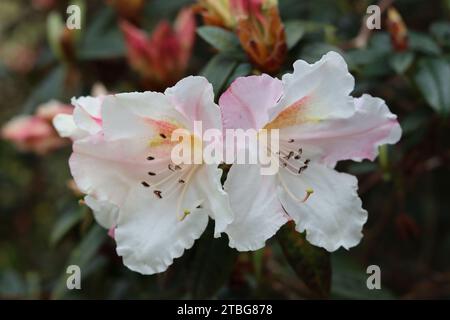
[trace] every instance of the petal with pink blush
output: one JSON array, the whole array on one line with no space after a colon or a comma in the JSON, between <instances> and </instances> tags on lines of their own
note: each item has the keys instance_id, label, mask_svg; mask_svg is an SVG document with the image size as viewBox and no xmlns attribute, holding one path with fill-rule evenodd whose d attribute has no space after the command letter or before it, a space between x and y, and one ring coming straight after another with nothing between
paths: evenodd
<instances>
[{"instance_id":1,"label":"petal with pink blush","mask_svg":"<svg viewBox=\"0 0 450 320\"><path fill-rule=\"evenodd\" d=\"M220 130L222 125L220 119L220 111L218 106L214 102L214 94L212 86L206 78L198 76L189 76L180 81L174 86L166 90L165 94L178 112L184 116L184 118L189 120L188 130L193 128L194 121L202 121L202 126L203 130L212 129L216 129Z\"/></svg>"},{"instance_id":2,"label":"petal with pink blush","mask_svg":"<svg viewBox=\"0 0 450 320\"><path fill-rule=\"evenodd\" d=\"M347 65L344 59L336 52L329 52L314 64L309 64L305 61L301 60L297 60L294 64L294 73L283 75L284 95L276 107L272 110L271 119L275 119L282 111L303 101L301 108L298 109L299 114L295 116L298 123L310 121L316 121L331 118L345 118L354 113L353 99L349 96L354 88L354 78L348 71Z\"/></svg>"},{"instance_id":3,"label":"petal with pink blush","mask_svg":"<svg viewBox=\"0 0 450 320\"><path fill-rule=\"evenodd\" d=\"M283 93L283 89L281 81L265 74L258 76L242 77L235 80L225 92L220 96L219 104L221 108L223 125L224 129L240 128L245 130L250 128L259 129L263 128L270 121L270 109L276 105Z\"/></svg>"},{"instance_id":4,"label":"petal with pink blush","mask_svg":"<svg viewBox=\"0 0 450 320\"><path fill-rule=\"evenodd\" d=\"M280 130L280 138L286 141L293 140L299 147L304 146L314 146L320 154L321 161L327 165L334 166L338 161L350 159L356 161L360 161L364 159L374 160L378 153L378 146L386 144L394 144L399 141L401 134L401 129L396 116L390 112L384 101L379 98L375 98L369 95L363 95L362 97L354 99L355 109L354 114L347 118L335 119L330 119L317 122L312 122L304 123L300 125L287 127Z\"/></svg>"}]
</instances>

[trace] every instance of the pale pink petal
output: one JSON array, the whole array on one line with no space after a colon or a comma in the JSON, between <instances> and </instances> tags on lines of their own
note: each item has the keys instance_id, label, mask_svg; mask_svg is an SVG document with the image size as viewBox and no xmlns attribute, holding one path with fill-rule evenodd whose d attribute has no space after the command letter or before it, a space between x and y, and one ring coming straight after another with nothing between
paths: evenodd
<instances>
[{"instance_id":1,"label":"pale pink petal","mask_svg":"<svg viewBox=\"0 0 450 320\"><path fill-rule=\"evenodd\" d=\"M265 74L258 76L241 77L235 80L225 92L220 96L219 104L221 108L223 125L224 129L240 128L245 130L250 128L259 129L263 128L269 121L269 110L274 107L283 94L282 82Z\"/></svg>"},{"instance_id":2,"label":"pale pink petal","mask_svg":"<svg viewBox=\"0 0 450 320\"><path fill-rule=\"evenodd\" d=\"M378 146L386 144L395 144L401 138L401 129L395 115L391 113L385 103L382 99L372 97L364 94L361 98L354 98L355 110L354 114L347 118L331 119L315 122L310 122L284 128L280 129L280 136L282 140L289 141L296 140L291 144L296 146L297 149L301 147L304 149L308 146L314 146L316 149L321 161L333 167L337 161L350 159L356 161L360 161L364 159L374 160L378 153Z\"/></svg>"},{"instance_id":3,"label":"pale pink petal","mask_svg":"<svg viewBox=\"0 0 450 320\"><path fill-rule=\"evenodd\" d=\"M198 76L190 76L181 80L174 86L166 90L165 94L174 106L177 111L180 112L189 123L189 127L186 129L193 130L194 121L202 121L202 126L203 130L212 129L216 129L221 130L220 113L219 107L214 102L214 94L212 86L205 77Z\"/></svg>"},{"instance_id":4,"label":"pale pink petal","mask_svg":"<svg viewBox=\"0 0 450 320\"><path fill-rule=\"evenodd\" d=\"M314 64L309 64L302 60L297 60L294 64L294 73L283 75L284 95L277 106L272 111L271 120L279 117L281 112L289 110L289 123L294 122L298 124L303 122L323 120L329 118L338 118L347 117L354 113L354 108L353 101L350 95L354 87L354 78L348 71L347 65L343 58L336 52L329 52ZM283 124L280 122L279 127Z\"/></svg>"}]
</instances>

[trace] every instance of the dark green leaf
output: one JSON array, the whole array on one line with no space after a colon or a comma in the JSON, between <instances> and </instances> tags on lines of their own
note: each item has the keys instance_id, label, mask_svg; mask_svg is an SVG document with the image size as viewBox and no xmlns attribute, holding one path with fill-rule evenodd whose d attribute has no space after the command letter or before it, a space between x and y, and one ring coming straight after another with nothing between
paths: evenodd
<instances>
[{"instance_id":1,"label":"dark green leaf","mask_svg":"<svg viewBox=\"0 0 450 320\"><path fill-rule=\"evenodd\" d=\"M286 38L288 49L292 49L303 37L305 34L305 28L304 24L300 21L295 20L291 20L284 23L285 26Z\"/></svg>"},{"instance_id":2,"label":"dark green leaf","mask_svg":"<svg viewBox=\"0 0 450 320\"><path fill-rule=\"evenodd\" d=\"M433 109L441 114L446 115L450 112L450 92L449 88L450 78L450 64L443 59L435 58L437 59L427 59L420 61L417 72L415 76L415 80L419 89L427 102Z\"/></svg>"},{"instance_id":3,"label":"dark green leaf","mask_svg":"<svg viewBox=\"0 0 450 320\"><path fill-rule=\"evenodd\" d=\"M66 73L66 70L64 66L59 66L50 72L40 83L33 91L25 104L24 109L24 113L31 113L39 104L47 102L52 99L63 99L64 93L64 85Z\"/></svg>"},{"instance_id":4,"label":"dark green leaf","mask_svg":"<svg viewBox=\"0 0 450 320\"><path fill-rule=\"evenodd\" d=\"M52 232L50 236L50 244L53 245L57 244L67 233L71 229L80 221L83 215L83 211L79 209L77 210L73 210L66 213L61 216L53 228Z\"/></svg>"},{"instance_id":5,"label":"dark green leaf","mask_svg":"<svg viewBox=\"0 0 450 320\"><path fill-rule=\"evenodd\" d=\"M78 57L85 60L96 59L115 58L124 56L125 52L125 46L123 36L118 27L114 12L108 7L103 10L100 13L92 23L82 40L78 52Z\"/></svg>"},{"instance_id":6,"label":"dark green leaf","mask_svg":"<svg viewBox=\"0 0 450 320\"><path fill-rule=\"evenodd\" d=\"M409 43L410 49L416 51L421 52L426 54L437 55L441 54L441 50L440 48L433 39L433 38L426 34L417 32L410 32L409 35Z\"/></svg>"},{"instance_id":7,"label":"dark green leaf","mask_svg":"<svg viewBox=\"0 0 450 320\"><path fill-rule=\"evenodd\" d=\"M197 34L204 40L219 51L231 51L239 49L239 40L235 34L222 28L211 26L204 26L197 28Z\"/></svg>"},{"instance_id":8,"label":"dark green leaf","mask_svg":"<svg viewBox=\"0 0 450 320\"><path fill-rule=\"evenodd\" d=\"M252 71L252 65L248 63L242 63L237 66L228 79L227 84L227 88L236 78L241 77L242 77L250 75Z\"/></svg>"},{"instance_id":9,"label":"dark green leaf","mask_svg":"<svg viewBox=\"0 0 450 320\"><path fill-rule=\"evenodd\" d=\"M191 286L193 298L200 299L210 297L217 293L220 288L224 285L229 278L233 268L237 255L237 251L228 247L228 239L225 237L214 239L213 225L209 223L207 230L198 242L196 246L192 264L192 274L190 278L192 282Z\"/></svg>"},{"instance_id":10,"label":"dark green leaf","mask_svg":"<svg viewBox=\"0 0 450 320\"><path fill-rule=\"evenodd\" d=\"M227 81L238 64L238 62L231 58L223 54L218 54L211 59L206 66L201 72L200 74L206 77L210 82L213 86L216 97L221 91L225 85Z\"/></svg>"},{"instance_id":11,"label":"dark green leaf","mask_svg":"<svg viewBox=\"0 0 450 320\"><path fill-rule=\"evenodd\" d=\"M67 263L67 266L72 265L76 265L80 267L82 279L95 269L94 266L97 267L102 265L102 261L101 257L96 257L96 254L107 237L107 231L96 224L91 227L91 228L87 234L86 234L81 242L72 252ZM52 293L52 298L60 298L68 293L66 282L68 275L64 269Z\"/></svg>"},{"instance_id":12,"label":"dark green leaf","mask_svg":"<svg viewBox=\"0 0 450 320\"><path fill-rule=\"evenodd\" d=\"M439 21L441 22L437 22L433 23L430 29L431 34L434 36L438 43L442 45L443 46L450 47L450 23L445 21Z\"/></svg>"},{"instance_id":13,"label":"dark green leaf","mask_svg":"<svg viewBox=\"0 0 450 320\"><path fill-rule=\"evenodd\" d=\"M396 53L391 56L390 55L389 61L390 65L394 70L397 74L402 74L410 67L414 60L414 53L410 52L404 52L402 53Z\"/></svg>"},{"instance_id":14,"label":"dark green leaf","mask_svg":"<svg viewBox=\"0 0 450 320\"><path fill-rule=\"evenodd\" d=\"M304 234L298 233L295 229L293 223L288 223L282 227L277 234L277 238L289 263L299 277L311 291L315 296L322 298L328 297L330 293L331 279L331 269L330 254L325 250L311 245L305 238Z\"/></svg>"}]
</instances>

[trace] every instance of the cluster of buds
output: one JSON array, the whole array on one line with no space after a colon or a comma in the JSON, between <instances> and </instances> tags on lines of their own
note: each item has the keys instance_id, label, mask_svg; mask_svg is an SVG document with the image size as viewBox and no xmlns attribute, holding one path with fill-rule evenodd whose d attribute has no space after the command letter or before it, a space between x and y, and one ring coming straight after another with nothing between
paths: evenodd
<instances>
[{"instance_id":1,"label":"cluster of buds","mask_svg":"<svg viewBox=\"0 0 450 320\"><path fill-rule=\"evenodd\" d=\"M131 67L140 75L143 80L144 88L152 90L161 90L176 83L184 74L187 68L195 39L195 31L196 27L195 18L193 12L189 7L181 10L177 17L173 27L166 21L160 22L150 36L132 24L126 21L121 21L121 27L124 34L128 53L128 59Z\"/></svg>"},{"instance_id":2,"label":"cluster of buds","mask_svg":"<svg viewBox=\"0 0 450 320\"><path fill-rule=\"evenodd\" d=\"M270 74L274 74L279 71L285 59L287 52L287 48L285 31L280 16L278 8L278 4L276 0L223 0L219 1L209 0L200 0L197 5L197 10L202 16L205 24L220 26L235 31L239 38L241 44L248 56L250 60L259 70Z\"/></svg>"},{"instance_id":3,"label":"cluster of buds","mask_svg":"<svg viewBox=\"0 0 450 320\"><path fill-rule=\"evenodd\" d=\"M70 114L74 111L72 106L63 104L57 101L51 101L38 107L35 115L23 115L17 116L4 125L1 131L2 138L11 142L16 146L18 150L25 152L32 152L40 155L44 155L67 144L69 141L60 137L57 133L52 124L53 118L59 114Z\"/></svg>"},{"instance_id":4,"label":"cluster of buds","mask_svg":"<svg viewBox=\"0 0 450 320\"><path fill-rule=\"evenodd\" d=\"M401 16L398 11L394 7L390 7L387 12L387 17L386 22L387 26L390 36L392 45L395 51L401 52L407 50L409 45L408 36L408 31L406 26Z\"/></svg>"}]
</instances>

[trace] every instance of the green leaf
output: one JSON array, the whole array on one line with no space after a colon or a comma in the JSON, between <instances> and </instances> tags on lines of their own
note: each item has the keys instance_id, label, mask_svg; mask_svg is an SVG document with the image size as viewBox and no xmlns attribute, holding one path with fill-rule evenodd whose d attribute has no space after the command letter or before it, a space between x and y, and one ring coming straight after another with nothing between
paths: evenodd
<instances>
[{"instance_id":1,"label":"green leaf","mask_svg":"<svg viewBox=\"0 0 450 320\"><path fill-rule=\"evenodd\" d=\"M392 299L396 297L387 289L382 285L381 290L371 290L367 288L367 280L369 276L362 267L355 264L348 258L348 255L342 256L338 254L333 254L332 258L333 274L331 297L338 299ZM382 266L380 266L382 270L384 270Z\"/></svg>"},{"instance_id":2,"label":"green leaf","mask_svg":"<svg viewBox=\"0 0 450 320\"><path fill-rule=\"evenodd\" d=\"M394 70L397 74L403 74L412 64L414 60L414 53L410 52L404 52L400 53L396 53L389 57L389 63L390 65Z\"/></svg>"},{"instance_id":3,"label":"green leaf","mask_svg":"<svg viewBox=\"0 0 450 320\"><path fill-rule=\"evenodd\" d=\"M450 110L450 92L449 88L450 78L450 64L443 59L435 58L437 59L427 59L421 60L415 77L416 84L427 102L435 111L443 115L447 115Z\"/></svg>"},{"instance_id":4,"label":"green leaf","mask_svg":"<svg viewBox=\"0 0 450 320\"><path fill-rule=\"evenodd\" d=\"M286 40L288 48L288 49L292 49L301 40L305 34L305 26L303 22L296 20L290 20L292 21L287 21L284 23L286 36Z\"/></svg>"},{"instance_id":5,"label":"green leaf","mask_svg":"<svg viewBox=\"0 0 450 320\"><path fill-rule=\"evenodd\" d=\"M227 82L227 81L239 63L225 54L218 54L212 58L201 72L200 74L207 78L213 86L214 92L217 97Z\"/></svg>"},{"instance_id":6,"label":"green leaf","mask_svg":"<svg viewBox=\"0 0 450 320\"><path fill-rule=\"evenodd\" d=\"M414 32L410 32L409 35L409 43L410 49L416 51L432 55L437 55L441 54L441 50L440 48L433 39L433 38L428 35L424 33Z\"/></svg>"},{"instance_id":7,"label":"green leaf","mask_svg":"<svg viewBox=\"0 0 450 320\"><path fill-rule=\"evenodd\" d=\"M76 265L80 267L82 280L97 268L102 265L103 260L99 257L95 256L101 246L107 238L107 231L96 224L91 227L91 228L80 243L72 252L66 265L67 266L72 265ZM66 282L68 275L65 270L64 270L52 292L52 298L57 299L62 297L68 293L68 290L66 286Z\"/></svg>"},{"instance_id":8,"label":"green leaf","mask_svg":"<svg viewBox=\"0 0 450 320\"><path fill-rule=\"evenodd\" d=\"M235 34L222 28L211 26L204 26L197 28L197 34L204 40L219 51L231 51L239 49L240 45L238 38Z\"/></svg>"},{"instance_id":9,"label":"green leaf","mask_svg":"<svg viewBox=\"0 0 450 320\"><path fill-rule=\"evenodd\" d=\"M282 227L277 234L277 238L282 248L284 254L287 260L296 273L315 296L322 298L326 298L330 295L331 279L331 269L330 254L324 249L313 246L305 239L305 235L296 231L293 223L288 223Z\"/></svg>"},{"instance_id":10,"label":"green leaf","mask_svg":"<svg viewBox=\"0 0 450 320\"><path fill-rule=\"evenodd\" d=\"M440 45L448 47L450 47L450 23L445 21L438 21L440 22L436 22L431 25L430 30L431 33Z\"/></svg>"},{"instance_id":11,"label":"green leaf","mask_svg":"<svg viewBox=\"0 0 450 320\"><path fill-rule=\"evenodd\" d=\"M26 102L24 108L24 113L29 113L33 112L36 107L40 104L48 101L52 99L64 99L64 85L66 74L66 68L61 65L56 68L49 73L36 87L32 92Z\"/></svg>"},{"instance_id":12,"label":"green leaf","mask_svg":"<svg viewBox=\"0 0 450 320\"><path fill-rule=\"evenodd\" d=\"M252 65L249 63L242 63L237 66L229 77L226 84L227 88L236 78L241 77L247 76L251 74L252 70Z\"/></svg>"},{"instance_id":13,"label":"green leaf","mask_svg":"<svg viewBox=\"0 0 450 320\"><path fill-rule=\"evenodd\" d=\"M125 45L122 33L121 32L118 27L115 14L111 8L108 7L100 12L87 31L80 44L80 48L78 50L78 57L85 60L102 59L121 57L125 55Z\"/></svg>"},{"instance_id":14,"label":"green leaf","mask_svg":"<svg viewBox=\"0 0 450 320\"><path fill-rule=\"evenodd\" d=\"M80 222L83 215L83 210L72 210L62 215L55 225L51 233L50 238L50 244L53 246L57 244L67 233L69 231L79 222Z\"/></svg>"},{"instance_id":15,"label":"green leaf","mask_svg":"<svg viewBox=\"0 0 450 320\"><path fill-rule=\"evenodd\" d=\"M194 299L200 299L210 297L217 293L220 288L224 285L229 278L235 263L238 254L236 250L232 249L228 246L228 240L226 237L214 238L214 226L210 223L206 231L196 245L192 265L192 273L190 277L191 281L191 291Z\"/></svg>"}]
</instances>

